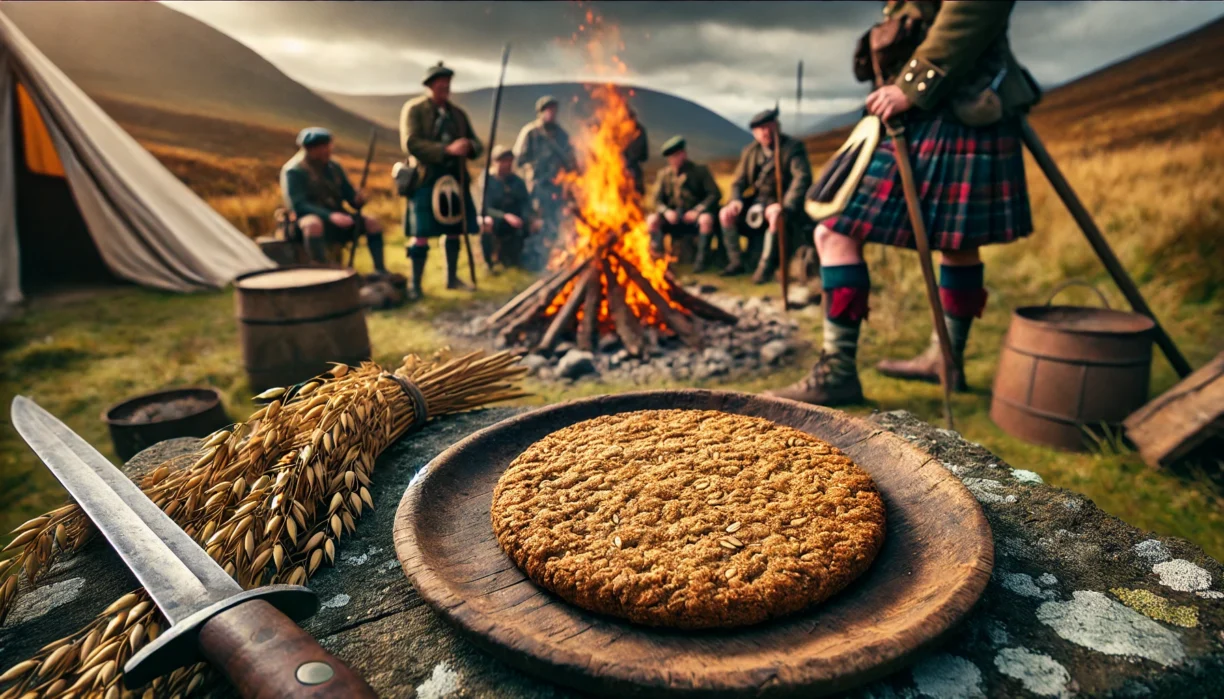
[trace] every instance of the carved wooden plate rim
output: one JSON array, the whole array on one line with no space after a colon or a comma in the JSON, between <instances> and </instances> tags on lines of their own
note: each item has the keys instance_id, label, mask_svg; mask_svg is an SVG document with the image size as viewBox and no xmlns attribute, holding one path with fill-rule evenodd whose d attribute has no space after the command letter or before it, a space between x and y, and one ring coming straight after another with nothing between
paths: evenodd
<instances>
[{"instance_id":1,"label":"carved wooden plate rim","mask_svg":"<svg viewBox=\"0 0 1224 699\"><path fill-rule=\"evenodd\" d=\"M892 673L929 648L970 611L985 589L993 566L993 539L979 503L959 479L923 450L869 422L831 409L738 392L687 389L619 394L574 400L519 414L465 437L422 468L408 487L396 513L393 536L401 566L423 600L468 638L504 662L549 681L605 696L815 696L844 690ZM511 460L536 439L568 425L600 415L663 408L714 410L761 417L811 433L839 447L875 478L889 512L885 544L871 568L848 589L806 612L747 628L721 631L684 631L652 629L575 608L529 581L499 547L489 519L493 486Z\"/></svg>"}]
</instances>

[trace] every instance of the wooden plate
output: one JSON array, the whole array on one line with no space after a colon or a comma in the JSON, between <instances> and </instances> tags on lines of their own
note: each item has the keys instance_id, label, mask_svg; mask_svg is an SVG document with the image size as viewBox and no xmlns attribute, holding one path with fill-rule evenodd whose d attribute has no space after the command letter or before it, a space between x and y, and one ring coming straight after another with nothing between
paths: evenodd
<instances>
[{"instance_id":1,"label":"wooden plate","mask_svg":"<svg viewBox=\"0 0 1224 699\"><path fill-rule=\"evenodd\" d=\"M430 462L407 489L396 516L394 534L397 556L421 597L470 639L503 661L544 679L602 695L657 696L813 696L840 691L893 672L930 645L969 611L987 585L994 560L990 529L978 503L958 479L928 455L897 436L835 410L740 393L686 390L634 393L572 401L516 416L469 436ZM489 520L493 487L507 466L533 442L557 429L598 416L637 409L709 409L761 417L810 433L837 446L873 476L887 507L887 541L870 569L848 589L806 613L739 630L687 632L652 629L573 607L528 580L498 546Z\"/></svg>"}]
</instances>

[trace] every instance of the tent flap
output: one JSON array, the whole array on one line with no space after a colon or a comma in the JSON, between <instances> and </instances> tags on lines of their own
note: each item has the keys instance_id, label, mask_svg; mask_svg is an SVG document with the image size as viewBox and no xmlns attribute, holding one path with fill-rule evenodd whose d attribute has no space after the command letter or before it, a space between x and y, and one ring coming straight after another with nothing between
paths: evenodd
<instances>
[{"instance_id":1,"label":"tent flap","mask_svg":"<svg viewBox=\"0 0 1224 699\"><path fill-rule=\"evenodd\" d=\"M27 158L31 171L64 175L103 261L117 276L150 287L183 292L224 286L243 273L275 266L254 244L182 183L111 118L43 54L0 12L0 258L0 293L5 304L20 298L14 167L11 148L14 105L11 95L19 94L17 108L22 112Z\"/></svg>"}]
</instances>

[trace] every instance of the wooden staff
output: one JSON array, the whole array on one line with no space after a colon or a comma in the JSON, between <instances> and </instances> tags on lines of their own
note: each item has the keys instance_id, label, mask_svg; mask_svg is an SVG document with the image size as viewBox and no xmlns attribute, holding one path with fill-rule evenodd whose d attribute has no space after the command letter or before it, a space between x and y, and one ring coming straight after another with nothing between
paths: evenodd
<instances>
[{"instance_id":1,"label":"wooden staff","mask_svg":"<svg viewBox=\"0 0 1224 699\"><path fill-rule=\"evenodd\" d=\"M921 211L917 188L909 157L907 141L904 134L904 127L885 120L887 131L894 144L896 162L900 173L907 207L914 234L932 317L943 359L944 369L940 376L943 392L945 421L948 429L955 429L951 405L952 375L957 369L952 355L950 338L938 293L931 256L929 241Z\"/></svg>"},{"instance_id":2,"label":"wooden staff","mask_svg":"<svg viewBox=\"0 0 1224 699\"><path fill-rule=\"evenodd\" d=\"M776 120L773 137L773 151L777 198L779 206L779 212L775 222L775 242L778 248L779 265L781 289L784 312L789 312L789 286L788 263L786 251L786 233L783 200L783 189L782 166L780 148L780 124Z\"/></svg>"},{"instance_id":3,"label":"wooden staff","mask_svg":"<svg viewBox=\"0 0 1224 699\"><path fill-rule=\"evenodd\" d=\"M360 237L365 233L365 225L363 213L363 205L355 207L355 214L353 234L349 252L348 267L353 268L356 251ZM375 152L377 133L377 127L372 127L368 149L358 189L359 193L365 190L371 165Z\"/></svg>"},{"instance_id":4,"label":"wooden staff","mask_svg":"<svg viewBox=\"0 0 1224 699\"><path fill-rule=\"evenodd\" d=\"M483 227L487 211L489 178L491 177L493 151L495 142L505 75L510 51L510 43L506 43L503 48L500 77L493 98L489 137L487 144L487 150L485 167L484 184L482 188L482 199L479 214L480 227ZM486 260L487 264L492 262Z\"/></svg>"},{"instance_id":5,"label":"wooden staff","mask_svg":"<svg viewBox=\"0 0 1224 699\"><path fill-rule=\"evenodd\" d=\"M1193 371L1191 367L1172 339L1158 321L1137 287L1116 256L1089 213L1061 172L1051 156L1025 117L1021 115L1020 122L1023 141L1073 218L1079 226L1093 249L1134 310L1150 318L1155 324L1155 340L1174 369L1183 379Z\"/></svg>"}]
</instances>

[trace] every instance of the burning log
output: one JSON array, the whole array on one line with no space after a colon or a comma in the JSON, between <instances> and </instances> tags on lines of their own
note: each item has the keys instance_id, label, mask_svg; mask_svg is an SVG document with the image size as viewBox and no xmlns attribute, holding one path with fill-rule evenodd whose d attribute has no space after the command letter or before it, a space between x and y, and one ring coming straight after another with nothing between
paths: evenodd
<instances>
[{"instance_id":1,"label":"burning log","mask_svg":"<svg viewBox=\"0 0 1224 699\"><path fill-rule=\"evenodd\" d=\"M594 88L591 95L597 104L596 127L584 143L579 171L563 173L561 184L573 200L571 234L551 263L554 270L486 319L486 330L499 333L504 344L547 352L553 351L565 337L571 337L581 349L594 350L601 335L616 334L630 354L639 356L663 334L676 336L689 347L702 347L702 321L736 324L738 318L683 290L668 271L669 260L652 255L645 214L632 177L625 172L623 148L638 133L623 96L611 84Z\"/></svg>"}]
</instances>

